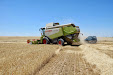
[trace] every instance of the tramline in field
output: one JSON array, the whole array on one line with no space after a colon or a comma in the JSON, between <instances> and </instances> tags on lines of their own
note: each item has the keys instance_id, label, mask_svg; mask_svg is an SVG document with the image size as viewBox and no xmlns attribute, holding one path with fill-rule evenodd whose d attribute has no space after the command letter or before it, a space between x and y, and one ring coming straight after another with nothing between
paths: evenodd
<instances>
[{"instance_id":1,"label":"tramline in field","mask_svg":"<svg viewBox=\"0 0 113 75\"><path fill-rule=\"evenodd\" d=\"M80 45L80 38L79 40L78 36L80 33L80 31L79 26L75 26L75 25L71 23L69 24L59 25L59 23L50 23L45 25L47 26L43 28L38 29L41 31L41 35L40 40L37 39L36 41L35 39L31 41L32 40L27 40L27 43L32 44L50 44L51 43L56 44L56 43L60 45L64 45L65 42L67 42L67 44L74 45Z\"/></svg>"}]
</instances>

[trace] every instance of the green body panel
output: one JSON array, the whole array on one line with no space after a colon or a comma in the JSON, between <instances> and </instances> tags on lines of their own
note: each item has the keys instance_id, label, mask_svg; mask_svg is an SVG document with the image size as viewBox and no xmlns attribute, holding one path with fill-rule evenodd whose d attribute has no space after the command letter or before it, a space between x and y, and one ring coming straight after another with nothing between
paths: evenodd
<instances>
[{"instance_id":1,"label":"green body panel","mask_svg":"<svg viewBox=\"0 0 113 75\"><path fill-rule=\"evenodd\" d=\"M62 28L59 28L59 32L49 36L49 38L53 39L56 38L57 38L64 35L63 34Z\"/></svg>"},{"instance_id":2,"label":"green body panel","mask_svg":"<svg viewBox=\"0 0 113 75\"><path fill-rule=\"evenodd\" d=\"M72 34L75 34L77 32L76 27L70 26L66 27L64 27L63 30L64 36Z\"/></svg>"},{"instance_id":3,"label":"green body panel","mask_svg":"<svg viewBox=\"0 0 113 75\"><path fill-rule=\"evenodd\" d=\"M65 35L75 34L77 32L76 27L70 26L66 27L59 28L59 32L49 36L48 37L52 39L57 38L61 36L67 36Z\"/></svg>"},{"instance_id":4,"label":"green body panel","mask_svg":"<svg viewBox=\"0 0 113 75\"><path fill-rule=\"evenodd\" d=\"M78 35L76 27L70 26L66 27L64 27L63 30L64 36L72 34L77 34L72 38L74 39L70 39L65 37L65 40L70 43L71 41L71 43L74 42L80 42L79 38L78 40Z\"/></svg>"}]
</instances>

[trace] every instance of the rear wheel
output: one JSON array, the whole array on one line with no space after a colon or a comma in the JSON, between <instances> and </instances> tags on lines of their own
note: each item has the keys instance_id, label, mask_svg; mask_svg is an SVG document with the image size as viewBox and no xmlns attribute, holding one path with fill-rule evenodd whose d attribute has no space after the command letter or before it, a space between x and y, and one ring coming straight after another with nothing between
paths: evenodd
<instances>
[{"instance_id":1,"label":"rear wheel","mask_svg":"<svg viewBox=\"0 0 113 75\"><path fill-rule=\"evenodd\" d=\"M44 38L43 39L43 44L49 44L50 43L48 38L46 37Z\"/></svg>"},{"instance_id":2,"label":"rear wheel","mask_svg":"<svg viewBox=\"0 0 113 75\"><path fill-rule=\"evenodd\" d=\"M64 46L64 40L62 39L58 39L58 43L57 41L58 45L60 45Z\"/></svg>"}]
</instances>

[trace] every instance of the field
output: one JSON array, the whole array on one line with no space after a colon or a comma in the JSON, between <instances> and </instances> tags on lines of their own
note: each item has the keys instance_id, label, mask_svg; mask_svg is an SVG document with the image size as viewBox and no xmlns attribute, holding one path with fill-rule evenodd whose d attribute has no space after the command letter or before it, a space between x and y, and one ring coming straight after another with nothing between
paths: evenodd
<instances>
[{"instance_id":1,"label":"field","mask_svg":"<svg viewBox=\"0 0 113 75\"><path fill-rule=\"evenodd\" d=\"M42 45L44 44L36 45L30 45L26 43L26 40L29 39L39 39L39 37L5 37L1 36L0 39L0 75L113 75L113 38L97 38L100 40L96 43L98 44L83 44L79 46L72 46L68 45L64 46L52 45Z\"/></svg>"}]
</instances>

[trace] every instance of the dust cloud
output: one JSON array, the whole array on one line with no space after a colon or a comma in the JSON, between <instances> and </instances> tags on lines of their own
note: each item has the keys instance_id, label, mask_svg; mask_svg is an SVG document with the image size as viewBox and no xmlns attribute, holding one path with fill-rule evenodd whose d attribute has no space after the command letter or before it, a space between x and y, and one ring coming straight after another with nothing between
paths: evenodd
<instances>
[{"instance_id":1,"label":"dust cloud","mask_svg":"<svg viewBox=\"0 0 113 75\"><path fill-rule=\"evenodd\" d=\"M84 41L86 37L87 36L82 35L84 34L79 34L78 38L80 39L80 43L83 44L88 44Z\"/></svg>"}]
</instances>

